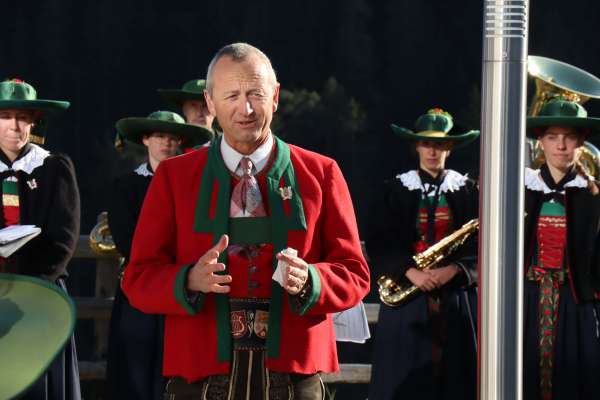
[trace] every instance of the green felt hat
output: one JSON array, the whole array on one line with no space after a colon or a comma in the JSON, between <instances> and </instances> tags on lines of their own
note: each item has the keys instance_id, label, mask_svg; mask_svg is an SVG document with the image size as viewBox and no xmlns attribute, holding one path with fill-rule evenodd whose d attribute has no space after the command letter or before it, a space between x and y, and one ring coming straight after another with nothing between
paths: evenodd
<instances>
[{"instance_id":1,"label":"green felt hat","mask_svg":"<svg viewBox=\"0 0 600 400\"><path fill-rule=\"evenodd\" d=\"M0 82L0 109L26 109L52 113L65 110L71 105L68 101L49 100L37 99L37 91L29 84L19 79L11 79Z\"/></svg>"},{"instance_id":2,"label":"green felt hat","mask_svg":"<svg viewBox=\"0 0 600 400\"><path fill-rule=\"evenodd\" d=\"M185 120L179 114L168 111L156 111L144 118L139 118L133 117L120 119L115 125L119 134L123 138L136 143L142 144L143 136L158 132L173 134L182 138L185 147L191 147L205 143L213 138L212 132L202 127L197 126L185 123Z\"/></svg>"},{"instance_id":3,"label":"green felt hat","mask_svg":"<svg viewBox=\"0 0 600 400\"><path fill-rule=\"evenodd\" d=\"M41 279L21 275L0 273L0 370L2 374L0 381L0 399L13 399L28 389L45 371L56 356L63 348L73 331L76 319L75 307L71 299L57 286Z\"/></svg>"},{"instance_id":4,"label":"green felt hat","mask_svg":"<svg viewBox=\"0 0 600 400\"><path fill-rule=\"evenodd\" d=\"M394 133L404 139L415 141L421 140L443 142L451 142L456 144L465 145L476 139L480 133L478 130L473 130L460 134L453 134L452 129L454 125L452 116L448 113L439 108L435 108L427 111L427 113L419 117L415 123L415 131L392 124L391 127Z\"/></svg>"},{"instance_id":5,"label":"green felt hat","mask_svg":"<svg viewBox=\"0 0 600 400\"><path fill-rule=\"evenodd\" d=\"M182 89L158 89L159 94L166 102L175 107L181 107L183 102L187 100L198 100L205 101L204 93L203 93L206 86L206 81L203 79L193 79L183 84Z\"/></svg>"},{"instance_id":6,"label":"green felt hat","mask_svg":"<svg viewBox=\"0 0 600 400\"><path fill-rule=\"evenodd\" d=\"M45 142L45 131L47 127L47 123L46 116L58 113L67 109L71 104L67 101L49 100L37 99L37 92L33 86L19 79L11 79L0 82L0 109L22 109L33 110L41 112L42 116L38 117L36 124L31 133L30 140L35 143L42 144Z\"/></svg>"},{"instance_id":7,"label":"green felt hat","mask_svg":"<svg viewBox=\"0 0 600 400\"><path fill-rule=\"evenodd\" d=\"M583 129L585 134L595 134L600 132L600 118L595 118L589 117L585 108L576 102L559 96L548 101L541 107L538 116L527 117L527 136L530 138L538 138L543 131L542 127L557 126L563 126Z\"/></svg>"}]
</instances>

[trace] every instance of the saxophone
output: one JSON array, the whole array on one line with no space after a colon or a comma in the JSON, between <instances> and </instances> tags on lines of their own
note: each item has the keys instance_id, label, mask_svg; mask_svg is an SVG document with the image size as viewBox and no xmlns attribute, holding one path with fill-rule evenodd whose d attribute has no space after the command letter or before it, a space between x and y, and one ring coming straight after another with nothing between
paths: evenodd
<instances>
[{"instance_id":1,"label":"saxophone","mask_svg":"<svg viewBox=\"0 0 600 400\"><path fill-rule=\"evenodd\" d=\"M118 255L119 253L116 247L109 228L108 221L108 213L104 210L98 217L97 224L93 228L89 236L89 246L95 253L102 254Z\"/></svg>"},{"instance_id":2,"label":"saxophone","mask_svg":"<svg viewBox=\"0 0 600 400\"><path fill-rule=\"evenodd\" d=\"M414 255L415 267L419 270L425 270L434 268L441 262L458 249L472 234L478 230L479 224L478 219L473 219L454 232L422 252ZM415 297L420 293L420 289L408 281L404 282L397 282L393 278L383 275L377 280L379 296L381 301L388 306L395 307L403 305L409 300Z\"/></svg>"}]
</instances>

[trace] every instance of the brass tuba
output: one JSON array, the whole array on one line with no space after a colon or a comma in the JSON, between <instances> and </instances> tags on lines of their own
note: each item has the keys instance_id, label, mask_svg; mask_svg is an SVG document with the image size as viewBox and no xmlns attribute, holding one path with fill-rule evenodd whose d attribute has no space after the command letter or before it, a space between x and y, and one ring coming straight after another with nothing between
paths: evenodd
<instances>
[{"instance_id":1,"label":"brass tuba","mask_svg":"<svg viewBox=\"0 0 600 400\"><path fill-rule=\"evenodd\" d=\"M529 116L536 116L544 103L555 97L561 96L582 105L591 98L600 98L600 79L593 75L583 70L569 64L549 58L529 55L528 60L528 74L534 78L535 90L528 113ZM578 160L583 166L587 173L600 180L600 150L588 141L579 149ZM535 168L540 166L544 161L542 150L536 140L529 140L531 165Z\"/></svg>"},{"instance_id":2,"label":"brass tuba","mask_svg":"<svg viewBox=\"0 0 600 400\"><path fill-rule=\"evenodd\" d=\"M415 263L415 267L420 270L425 270L435 268L450 255L456 251L479 227L479 223L478 219L473 219L465 224L459 229L444 238L424 251L413 256ZM383 275L377 281L380 300L385 304L392 307L401 306L420 293L420 289L409 282L404 278L402 282L398 282L390 277Z\"/></svg>"},{"instance_id":3,"label":"brass tuba","mask_svg":"<svg viewBox=\"0 0 600 400\"><path fill-rule=\"evenodd\" d=\"M97 224L93 228L89 236L89 244L91 249L95 252L101 254L113 254L118 255L119 253L116 247L109 228L108 221L108 213L104 211L98 215Z\"/></svg>"}]
</instances>

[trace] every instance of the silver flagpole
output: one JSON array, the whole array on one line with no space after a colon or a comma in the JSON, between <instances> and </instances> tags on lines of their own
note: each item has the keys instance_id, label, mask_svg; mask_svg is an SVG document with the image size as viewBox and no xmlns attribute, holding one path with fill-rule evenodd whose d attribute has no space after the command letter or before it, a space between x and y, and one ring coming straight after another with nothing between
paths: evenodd
<instances>
[{"instance_id":1,"label":"silver flagpole","mask_svg":"<svg viewBox=\"0 0 600 400\"><path fill-rule=\"evenodd\" d=\"M522 398L523 245L524 193L523 185L524 165L526 100L526 70L529 0L486 0L484 4L483 62L482 91L482 126L480 187L481 191L479 254L480 271L479 290L480 296L479 351L479 400L509 400Z\"/></svg>"}]
</instances>

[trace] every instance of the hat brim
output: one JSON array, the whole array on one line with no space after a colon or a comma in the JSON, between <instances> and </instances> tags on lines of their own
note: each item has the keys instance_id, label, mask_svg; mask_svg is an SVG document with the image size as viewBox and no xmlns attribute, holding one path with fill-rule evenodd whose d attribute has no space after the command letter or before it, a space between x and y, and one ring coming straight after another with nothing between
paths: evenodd
<instances>
[{"instance_id":1,"label":"hat brim","mask_svg":"<svg viewBox=\"0 0 600 400\"><path fill-rule=\"evenodd\" d=\"M2 373L2 385L0 385L0 398L6 399L15 398L24 392L40 377L63 348L73 331L76 319L75 307L71 299L59 287L41 279L21 275L0 273L0 355L0 369Z\"/></svg>"},{"instance_id":2,"label":"hat brim","mask_svg":"<svg viewBox=\"0 0 600 400\"><path fill-rule=\"evenodd\" d=\"M170 103L172 106L181 107L183 102L189 100L196 100L205 101L204 92L193 92L176 89L158 89L158 92L165 102Z\"/></svg>"},{"instance_id":3,"label":"hat brim","mask_svg":"<svg viewBox=\"0 0 600 400\"><path fill-rule=\"evenodd\" d=\"M69 108L70 102L66 101L50 100L0 100L0 109L19 109L36 110L41 111L45 113L54 113L61 112Z\"/></svg>"},{"instance_id":4,"label":"hat brim","mask_svg":"<svg viewBox=\"0 0 600 400\"><path fill-rule=\"evenodd\" d=\"M425 132L415 132L409 129L398 126L394 124L391 124L391 128L394 133L401 138L406 140L417 141L421 140L425 141L440 142L450 142L456 145L464 146L473 141L480 135L480 130L472 130L462 134L449 134L442 132L433 132L429 131Z\"/></svg>"},{"instance_id":5,"label":"hat brim","mask_svg":"<svg viewBox=\"0 0 600 400\"><path fill-rule=\"evenodd\" d=\"M203 144L212 139L213 133L208 129L195 125L158 120L156 119L131 117L133 118L124 118L116 122L116 127L118 131L124 139L143 145L143 136L151 134L155 132L169 133L181 137L185 147L192 147L198 145Z\"/></svg>"},{"instance_id":6,"label":"hat brim","mask_svg":"<svg viewBox=\"0 0 600 400\"><path fill-rule=\"evenodd\" d=\"M527 128L526 133L527 137L535 139L538 138L535 128L554 126L563 126L577 128L585 128L590 129L590 134L598 134L600 131L600 118L566 117L540 116L528 117L526 122Z\"/></svg>"}]
</instances>

